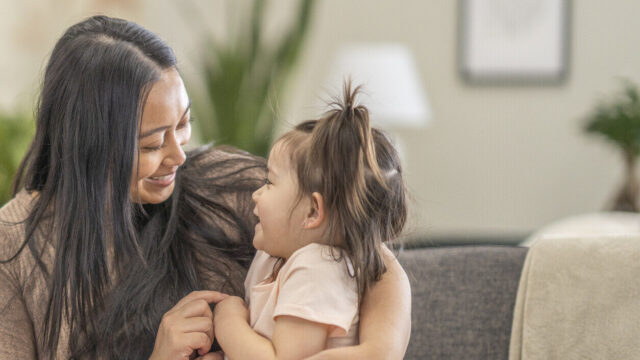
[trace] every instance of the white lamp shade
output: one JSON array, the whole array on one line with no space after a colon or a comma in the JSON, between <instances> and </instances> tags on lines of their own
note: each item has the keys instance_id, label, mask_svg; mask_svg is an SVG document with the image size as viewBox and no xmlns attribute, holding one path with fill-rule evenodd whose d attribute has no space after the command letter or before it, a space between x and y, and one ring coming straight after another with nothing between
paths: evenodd
<instances>
[{"instance_id":1,"label":"white lamp shade","mask_svg":"<svg viewBox=\"0 0 640 360\"><path fill-rule=\"evenodd\" d=\"M341 94L342 85L346 79L351 78L353 86L363 85L360 102L369 108L372 123L382 128L402 128L421 127L427 125L432 116L428 100L422 87L417 67L409 50L406 46L398 44L375 44L359 44L343 47L337 54L330 71L329 82L329 88L336 94Z\"/></svg>"}]
</instances>

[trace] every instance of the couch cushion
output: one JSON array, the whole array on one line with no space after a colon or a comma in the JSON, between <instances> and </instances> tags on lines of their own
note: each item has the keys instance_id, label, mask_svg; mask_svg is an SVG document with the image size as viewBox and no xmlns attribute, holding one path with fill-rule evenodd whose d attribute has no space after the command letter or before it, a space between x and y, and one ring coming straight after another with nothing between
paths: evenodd
<instances>
[{"instance_id":1,"label":"couch cushion","mask_svg":"<svg viewBox=\"0 0 640 360\"><path fill-rule=\"evenodd\" d=\"M507 359L513 312L520 275L527 249L519 247L499 246L465 246L461 247L429 248L406 250L400 253L399 258L408 275L412 288L412 331L411 338L405 359Z\"/></svg>"}]
</instances>

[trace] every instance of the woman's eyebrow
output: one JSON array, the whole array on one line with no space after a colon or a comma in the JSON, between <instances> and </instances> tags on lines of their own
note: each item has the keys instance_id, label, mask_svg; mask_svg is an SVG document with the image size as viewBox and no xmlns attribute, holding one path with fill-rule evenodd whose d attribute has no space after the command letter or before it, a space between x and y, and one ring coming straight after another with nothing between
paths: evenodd
<instances>
[{"instance_id":1,"label":"woman's eyebrow","mask_svg":"<svg viewBox=\"0 0 640 360\"><path fill-rule=\"evenodd\" d=\"M188 101L188 104L185 110L181 116L180 119L181 121L189 110L191 106L192 102L190 98Z\"/></svg>"},{"instance_id":2,"label":"woman's eyebrow","mask_svg":"<svg viewBox=\"0 0 640 360\"><path fill-rule=\"evenodd\" d=\"M165 130L171 127L171 126L167 125L169 126L164 126L143 132L139 137L139 139L140 139ZM190 98L187 106L183 114L181 115L180 120L184 117L189 110L191 106L191 100Z\"/></svg>"},{"instance_id":3,"label":"woman's eyebrow","mask_svg":"<svg viewBox=\"0 0 640 360\"><path fill-rule=\"evenodd\" d=\"M165 130L171 127L169 126L162 126L164 127L159 127L145 132L140 135L139 138L141 139L147 137L151 135Z\"/></svg>"}]
</instances>

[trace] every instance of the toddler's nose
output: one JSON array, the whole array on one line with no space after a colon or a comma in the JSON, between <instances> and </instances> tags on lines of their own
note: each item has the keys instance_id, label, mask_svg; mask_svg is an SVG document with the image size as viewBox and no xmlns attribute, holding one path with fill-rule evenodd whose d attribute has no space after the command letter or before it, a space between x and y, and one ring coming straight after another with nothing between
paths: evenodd
<instances>
[{"instance_id":1,"label":"toddler's nose","mask_svg":"<svg viewBox=\"0 0 640 360\"><path fill-rule=\"evenodd\" d=\"M252 193L252 200L257 203L258 198L261 192L264 185L262 186Z\"/></svg>"}]
</instances>

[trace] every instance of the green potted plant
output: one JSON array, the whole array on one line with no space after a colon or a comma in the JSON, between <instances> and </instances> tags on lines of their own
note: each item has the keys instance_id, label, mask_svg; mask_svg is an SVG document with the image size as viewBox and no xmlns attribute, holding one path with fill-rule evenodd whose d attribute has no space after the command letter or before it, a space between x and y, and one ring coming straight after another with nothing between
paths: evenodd
<instances>
[{"instance_id":1,"label":"green potted plant","mask_svg":"<svg viewBox=\"0 0 640 360\"><path fill-rule=\"evenodd\" d=\"M17 113L13 114L2 112L0 115L0 206L6 203L11 197L11 190L14 176L31 140L35 130L33 121L29 116L23 113Z\"/></svg>"},{"instance_id":2,"label":"green potted plant","mask_svg":"<svg viewBox=\"0 0 640 360\"><path fill-rule=\"evenodd\" d=\"M265 12L265 0L255 0L252 5L249 25L243 28L235 39L224 45L218 44L211 37L207 41L203 70L205 92L196 97L195 109L199 133L202 141L235 146L261 156L266 156L272 139L277 107L272 104L281 97L284 87L303 46L305 36L308 31L314 0L300 0L293 24L278 41L264 41L261 33Z\"/></svg>"},{"instance_id":3,"label":"green potted plant","mask_svg":"<svg viewBox=\"0 0 640 360\"><path fill-rule=\"evenodd\" d=\"M610 210L638 212L640 208L638 202L638 194L640 189L636 172L636 165L640 150L640 94L637 86L629 81L625 81L624 89L611 100L599 103L588 117L585 128L586 132L602 136L620 149L625 165L625 180L611 203Z\"/></svg>"}]
</instances>

